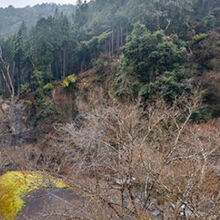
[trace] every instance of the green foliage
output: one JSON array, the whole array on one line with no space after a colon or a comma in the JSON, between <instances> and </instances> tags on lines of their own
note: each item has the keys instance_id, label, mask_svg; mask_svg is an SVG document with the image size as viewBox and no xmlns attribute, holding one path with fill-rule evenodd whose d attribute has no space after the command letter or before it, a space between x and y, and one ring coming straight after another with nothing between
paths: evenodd
<instances>
[{"instance_id":1,"label":"green foliage","mask_svg":"<svg viewBox=\"0 0 220 220\"><path fill-rule=\"evenodd\" d=\"M212 113L213 117L217 117L215 118L220 117L220 104L214 104L216 105L211 105L210 108L212 109Z\"/></svg>"},{"instance_id":2,"label":"green foliage","mask_svg":"<svg viewBox=\"0 0 220 220\"><path fill-rule=\"evenodd\" d=\"M47 84L43 87L44 90L49 91L53 90L54 87L53 84L49 83Z\"/></svg>"},{"instance_id":3,"label":"green foliage","mask_svg":"<svg viewBox=\"0 0 220 220\"><path fill-rule=\"evenodd\" d=\"M51 85L53 80L62 80L61 85L66 88L75 83L76 78L71 79L66 77L71 74L74 68L74 74L86 71L91 67L95 67L98 73L103 73L105 62L119 63L117 58L121 56L119 70L115 80L118 86L116 93L119 95L128 94L134 98L140 94L147 98L153 98L155 94L160 93L169 101L191 89L191 78L198 79L198 75L203 75L206 70L218 71L219 49L218 43L219 35L218 31L220 26L219 12L220 5L218 0L203 1L199 0L185 0L179 1L173 0L165 1L159 0L155 1L143 0L117 0L110 1L98 0L87 3L80 0L78 6L57 6L53 4L45 4L22 9L17 9L10 7L0 10L0 37L15 33L8 37L0 39L0 46L2 50L2 57L5 65L0 64L0 71L8 65L14 88L15 94L36 91L36 96L41 106L44 102L48 90L52 89ZM2 92L7 95L8 89L4 79L0 76ZM216 86L215 91L219 91Z\"/></svg>"},{"instance_id":4,"label":"green foliage","mask_svg":"<svg viewBox=\"0 0 220 220\"><path fill-rule=\"evenodd\" d=\"M113 32L105 32L100 35L96 36L93 37L93 38L88 41L82 41L83 45L84 43L88 48L95 47L100 47L105 41L105 40L109 39L112 33Z\"/></svg>"},{"instance_id":5,"label":"green foliage","mask_svg":"<svg viewBox=\"0 0 220 220\"><path fill-rule=\"evenodd\" d=\"M65 78L62 82L63 89L64 88L68 88L69 86L69 81L66 79Z\"/></svg>"},{"instance_id":6,"label":"green foliage","mask_svg":"<svg viewBox=\"0 0 220 220\"><path fill-rule=\"evenodd\" d=\"M187 55L185 47L179 47L171 38L166 36L163 31L158 31L151 33L144 25L137 23L134 27L132 34L128 38L127 42L122 49L123 55L121 59L121 65L119 73L119 78L122 79L117 81L126 81L121 78L132 76L137 78L139 82L137 90L140 90L141 94L149 98L156 93L161 92L167 99L172 99L176 96L180 95L184 90L184 86L181 81L184 77L184 66L186 61ZM139 86L141 82L142 86Z\"/></svg>"},{"instance_id":7,"label":"green foliage","mask_svg":"<svg viewBox=\"0 0 220 220\"><path fill-rule=\"evenodd\" d=\"M38 92L38 103L40 107L39 111L33 115L33 117L31 121L31 125L34 126L36 126L38 122L39 121L48 117L56 113L56 109L54 103L49 97L42 93L39 93L39 90ZM32 107L34 106L29 106ZM42 96L39 96L40 95Z\"/></svg>"},{"instance_id":8,"label":"green foliage","mask_svg":"<svg viewBox=\"0 0 220 220\"><path fill-rule=\"evenodd\" d=\"M105 59L102 57L101 57L97 60L92 60L92 66L96 68L97 73L102 73L104 70L105 63Z\"/></svg>"},{"instance_id":9,"label":"green foliage","mask_svg":"<svg viewBox=\"0 0 220 220\"><path fill-rule=\"evenodd\" d=\"M208 37L208 34L204 33L203 33L196 35L193 37L192 44L193 45L197 44L204 40Z\"/></svg>"},{"instance_id":10,"label":"green foliage","mask_svg":"<svg viewBox=\"0 0 220 220\"><path fill-rule=\"evenodd\" d=\"M170 72L166 72L158 81L157 86L157 88L167 101L171 101L175 99L176 97L180 96L184 93L190 92L192 88L192 85L188 77L189 77L184 67L179 67Z\"/></svg>"},{"instance_id":11,"label":"green foliage","mask_svg":"<svg viewBox=\"0 0 220 220\"><path fill-rule=\"evenodd\" d=\"M191 119L192 122L199 123L204 123L211 119L212 115L212 109L209 107L203 107L205 108L198 109L198 110L193 112L190 119Z\"/></svg>"},{"instance_id":12,"label":"green foliage","mask_svg":"<svg viewBox=\"0 0 220 220\"><path fill-rule=\"evenodd\" d=\"M57 9L70 17L72 14L75 10L75 6L71 5L62 5L48 4L45 4L41 5L37 5L33 7L17 8L10 6L7 8L0 8L0 37L5 37L17 32L21 23L24 22L27 24L28 29L29 29L35 25L40 17L46 17L53 16L55 13Z\"/></svg>"},{"instance_id":13,"label":"green foliage","mask_svg":"<svg viewBox=\"0 0 220 220\"><path fill-rule=\"evenodd\" d=\"M38 115L37 114L37 119L47 118L49 116L55 113L55 107L53 102L51 101L49 101L45 103L44 104L41 109Z\"/></svg>"},{"instance_id":14,"label":"green foliage","mask_svg":"<svg viewBox=\"0 0 220 220\"><path fill-rule=\"evenodd\" d=\"M30 84L27 82L23 84L21 84L20 89L20 94L25 94L31 91Z\"/></svg>"},{"instance_id":15,"label":"green foliage","mask_svg":"<svg viewBox=\"0 0 220 220\"><path fill-rule=\"evenodd\" d=\"M77 81L77 77L75 75L71 75L67 77L62 81L62 84L63 88L67 88L72 84L73 84Z\"/></svg>"},{"instance_id":16,"label":"green foliage","mask_svg":"<svg viewBox=\"0 0 220 220\"><path fill-rule=\"evenodd\" d=\"M71 83L75 83L77 81L77 77L75 75L71 75L67 77L67 80Z\"/></svg>"},{"instance_id":17,"label":"green foliage","mask_svg":"<svg viewBox=\"0 0 220 220\"><path fill-rule=\"evenodd\" d=\"M46 95L44 90L42 90L44 89L40 87L38 88L37 88L35 93L37 101L40 106L44 104L43 103L45 102Z\"/></svg>"},{"instance_id":18,"label":"green foliage","mask_svg":"<svg viewBox=\"0 0 220 220\"><path fill-rule=\"evenodd\" d=\"M37 89L43 87L44 80L43 79L43 74L42 72L38 70L34 70L33 75L31 77L31 83L32 89L36 90Z\"/></svg>"}]
</instances>

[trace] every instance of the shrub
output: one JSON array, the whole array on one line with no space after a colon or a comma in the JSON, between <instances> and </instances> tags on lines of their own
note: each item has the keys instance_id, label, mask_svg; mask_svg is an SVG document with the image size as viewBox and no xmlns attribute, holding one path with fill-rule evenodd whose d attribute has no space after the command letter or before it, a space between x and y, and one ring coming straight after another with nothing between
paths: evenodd
<instances>
[{"instance_id":1,"label":"shrub","mask_svg":"<svg viewBox=\"0 0 220 220\"><path fill-rule=\"evenodd\" d=\"M220 104L215 104L217 105L213 105L211 106L212 110L212 113L213 117L220 117Z\"/></svg>"},{"instance_id":2,"label":"shrub","mask_svg":"<svg viewBox=\"0 0 220 220\"><path fill-rule=\"evenodd\" d=\"M73 74L74 75L71 75L65 78L62 82L63 89L64 88L68 88L70 84L74 84L77 80L77 77Z\"/></svg>"},{"instance_id":3,"label":"shrub","mask_svg":"<svg viewBox=\"0 0 220 220\"><path fill-rule=\"evenodd\" d=\"M31 85L33 90L34 88L34 90L38 88L38 87L42 87L43 85L43 80L44 82L43 77L43 73L41 71L35 70L34 69L33 75L31 77Z\"/></svg>"},{"instance_id":4,"label":"shrub","mask_svg":"<svg viewBox=\"0 0 220 220\"><path fill-rule=\"evenodd\" d=\"M20 94L24 94L27 93L31 91L29 83L25 83L21 85L20 90Z\"/></svg>"},{"instance_id":5,"label":"shrub","mask_svg":"<svg viewBox=\"0 0 220 220\"><path fill-rule=\"evenodd\" d=\"M105 63L105 59L101 57L102 58L97 59L99 60L94 61L93 66L97 69L95 70L99 73L102 73L104 69Z\"/></svg>"},{"instance_id":6,"label":"shrub","mask_svg":"<svg viewBox=\"0 0 220 220\"><path fill-rule=\"evenodd\" d=\"M145 98L152 98L155 92L163 94L170 100L177 96L181 95L186 85L183 84L184 78L188 77L184 74L179 74L185 72L185 66L187 58L187 52L185 47L181 47L173 40L166 36L163 31L150 32L144 25L136 24L132 33L127 39L126 45L122 48L123 55L121 58L117 81L119 86L119 90L123 91L122 87L127 86L126 84L127 78L131 77L137 79L128 83L128 86L130 86L136 94L142 93ZM161 91L161 81L163 81L162 86L170 86L166 91ZM139 83L135 83L138 79Z\"/></svg>"},{"instance_id":7,"label":"shrub","mask_svg":"<svg viewBox=\"0 0 220 220\"><path fill-rule=\"evenodd\" d=\"M65 88L69 87L69 81L66 79L65 78L62 82L62 86Z\"/></svg>"},{"instance_id":8,"label":"shrub","mask_svg":"<svg viewBox=\"0 0 220 220\"><path fill-rule=\"evenodd\" d=\"M208 35L204 33L203 33L196 35L193 37L192 44L193 45L197 44L204 40L208 37Z\"/></svg>"},{"instance_id":9,"label":"shrub","mask_svg":"<svg viewBox=\"0 0 220 220\"><path fill-rule=\"evenodd\" d=\"M212 109L208 107L205 107L194 111L191 116L191 121L193 122L200 123L204 123L211 119L212 115Z\"/></svg>"},{"instance_id":10,"label":"shrub","mask_svg":"<svg viewBox=\"0 0 220 220\"><path fill-rule=\"evenodd\" d=\"M43 89L47 91L51 91L54 87L51 83L46 84L43 88Z\"/></svg>"},{"instance_id":11,"label":"shrub","mask_svg":"<svg viewBox=\"0 0 220 220\"><path fill-rule=\"evenodd\" d=\"M75 75L71 75L67 77L67 80L71 83L75 83L77 81L77 77Z\"/></svg>"}]
</instances>

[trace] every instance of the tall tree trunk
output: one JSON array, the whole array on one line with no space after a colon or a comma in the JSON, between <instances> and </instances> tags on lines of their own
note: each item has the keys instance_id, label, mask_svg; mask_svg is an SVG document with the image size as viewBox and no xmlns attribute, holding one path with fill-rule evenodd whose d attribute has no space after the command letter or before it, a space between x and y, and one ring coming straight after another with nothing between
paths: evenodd
<instances>
[{"instance_id":1,"label":"tall tree trunk","mask_svg":"<svg viewBox=\"0 0 220 220\"><path fill-rule=\"evenodd\" d=\"M12 80L10 73L10 68L9 64L6 64L6 71L9 83L9 84L11 88L11 97L14 97L15 93L15 92Z\"/></svg>"},{"instance_id":2,"label":"tall tree trunk","mask_svg":"<svg viewBox=\"0 0 220 220\"><path fill-rule=\"evenodd\" d=\"M11 97L14 97L15 93L15 92L12 79L10 73L9 63L8 65L4 60L2 56L2 50L0 47L0 63L2 67L1 71L3 79L5 82L5 84L9 92Z\"/></svg>"},{"instance_id":3,"label":"tall tree trunk","mask_svg":"<svg viewBox=\"0 0 220 220\"><path fill-rule=\"evenodd\" d=\"M109 40L109 59L111 59L111 40Z\"/></svg>"},{"instance_id":4,"label":"tall tree trunk","mask_svg":"<svg viewBox=\"0 0 220 220\"><path fill-rule=\"evenodd\" d=\"M119 55L120 51L120 27L118 27L117 30L117 55Z\"/></svg>"},{"instance_id":5,"label":"tall tree trunk","mask_svg":"<svg viewBox=\"0 0 220 220\"><path fill-rule=\"evenodd\" d=\"M121 38L121 46L123 46L123 28L121 24L120 25Z\"/></svg>"},{"instance_id":6,"label":"tall tree trunk","mask_svg":"<svg viewBox=\"0 0 220 220\"><path fill-rule=\"evenodd\" d=\"M111 55L112 59L114 55L114 29L112 29L112 57Z\"/></svg>"},{"instance_id":7,"label":"tall tree trunk","mask_svg":"<svg viewBox=\"0 0 220 220\"><path fill-rule=\"evenodd\" d=\"M66 76L66 47L64 47L63 52L63 78L67 77Z\"/></svg>"}]
</instances>

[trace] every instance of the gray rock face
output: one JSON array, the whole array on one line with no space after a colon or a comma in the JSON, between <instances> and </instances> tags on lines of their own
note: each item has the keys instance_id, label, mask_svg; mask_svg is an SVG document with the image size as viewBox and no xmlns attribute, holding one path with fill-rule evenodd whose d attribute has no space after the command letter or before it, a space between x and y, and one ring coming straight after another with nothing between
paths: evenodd
<instances>
[{"instance_id":1,"label":"gray rock face","mask_svg":"<svg viewBox=\"0 0 220 220\"><path fill-rule=\"evenodd\" d=\"M20 140L22 137L22 135L21 134L25 132L27 128L24 121L25 111L25 106L23 102L17 102L14 100L12 100L10 105L9 112L10 122L10 126L12 134L12 145L18 145Z\"/></svg>"},{"instance_id":2,"label":"gray rock face","mask_svg":"<svg viewBox=\"0 0 220 220\"><path fill-rule=\"evenodd\" d=\"M20 220L28 219L35 220L39 220L48 219L52 220L67 219L74 219L81 218L85 217L84 209L85 211L84 205L85 199L80 196L71 189L49 188L40 189L30 193L24 198L23 198L25 202L25 206L19 214L17 219Z\"/></svg>"},{"instance_id":3,"label":"gray rock face","mask_svg":"<svg viewBox=\"0 0 220 220\"><path fill-rule=\"evenodd\" d=\"M34 129L27 125L25 121L26 113L26 106L24 102L24 101L14 98L9 101L0 100L0 146L12 145L13 146L19 146L23 144L24 143L32 143L36 141L37 133Z\"/></svg>"}]
</instances>

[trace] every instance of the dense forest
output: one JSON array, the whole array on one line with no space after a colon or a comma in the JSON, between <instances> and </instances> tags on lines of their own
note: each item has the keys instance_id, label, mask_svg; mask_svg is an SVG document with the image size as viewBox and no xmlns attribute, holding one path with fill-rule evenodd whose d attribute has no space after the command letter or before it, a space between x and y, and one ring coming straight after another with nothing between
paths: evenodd
<instances>
[{"instance_id":1,"label":"dense forest","mask_svg":"<svg viewBox=\"0 0 220 220\"><path fill-rule=\"evenodd\" d=\"M86 199L86 206L81 207L78 213L72 210L57 219L137 219L141 220L166 219L218 219L220 214L220 175L219 171L220 133L219 123L220 105L220 0L96 0L86 1L78 0L77 6L67 5L44 4L20 9L10 7L0 10L0 98L0 149L4 149L0 155L0 173L4 174L8 171L21 170L42 171L63 179L75 190L80 193L79 203ZM0 216L10 219L17 215L17 211L10 215L7 209L10 199L5 199L0 195ZM67 191L66 198L76 199L76 195ZM28 209L22 209L21 216L29 215ZM38 173L36 178L42 182L42 175ZM51 176L53 185L60 186ZM0 193L2 184L5 180L0 178ZM26 179L22 173L20 177ZM30 174L30 181L34 181ZM35 219L44 219L42 216Z\"/></svg>"},{"instance_id":2,"label":"dense forest","mask_svg":"<svg viewBox=\"0 0 220 220\"><path fill-rule=\"evenodd\" d=\"M64 5L48 4L44 3L46 4L37 5L33 7L27 6L29 7L21 8L15 8L12 6L10 6L6 8L0 8L0 37L8 37L8 36L16 33L23 22L27 25L28 29L32 28L37 22L40 18L46 18L50 16L53 16L57 8L59 11L64 13L65 15L70 16L74 13L75 7L74 5Z\"/></svg>"},{"instance_id":3,"label":"dense forest","mask_svg":"<svg viewBox=\"0 0 220 220\"><path fill-rule=\"evenodd\" d=\"M16 23L24 19L17 33L1 40L1 91L6 95L16 95L42 87L51 81L61 79L71 74L85 71L95 65L101 65L104 60L108 61L120 58L120 65L116 81L119 81L118 95L125 93L132 95L142 94L146 98L150 98L157 93L162 93L169 101L185 92L189 92L196 86L203 86L208 90L204 99L214 105L219 104L219 79L217 73L219 69L219 26L220 6L218 0L207 1L197 0L171 1L127 1L123 0L117 1L104 1L98 0L87 3L79 1L75 11L72 6L63 6L55 9L55 5L39 5L32 8L18 9L9 8L1 10L8 14L12 13L15 18L7 17L7 22L1 21L1 25L13 26L6 22ZM37 17L46 14L48 10L54 14L39 20L31 30L26 26L30 26L28 10ZM219 115L219 106L215 106L213 110L215 115ZM212 81L206 81L210 74L218 80ZM67 13L72 10L71 16ZM27 11L27 16L22 10ZM21 19L18 14L23 15ZM34 17L31 23L35 21ZM14 10L16 13L10 12ZM37 83L40 85L32 85Z\"/></svg>"}]
</instances>

